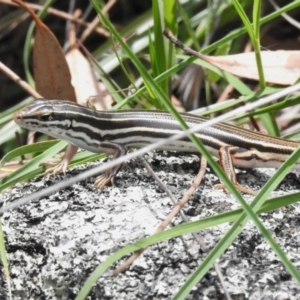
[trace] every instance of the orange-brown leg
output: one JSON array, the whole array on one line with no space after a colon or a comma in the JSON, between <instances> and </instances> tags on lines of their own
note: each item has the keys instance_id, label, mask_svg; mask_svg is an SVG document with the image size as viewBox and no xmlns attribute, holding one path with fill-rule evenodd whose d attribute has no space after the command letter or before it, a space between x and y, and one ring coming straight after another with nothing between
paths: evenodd
<instances>
[{"instance_id":1,"label":"orange-brown leg","mask_svg":"<svg viewBox=\"0 0 300 300\"><path fill-rule=\"evenodd\" d=\"M258 194L256 192L250 189L244 187L237 182L236 176L233 164L232 157L232 152L240 148L236 147L230 146L224 146L220 148L219 153L219 162L221 167L224 171L232 183L233 183L237 190L238 190L245 193L254 195ZM230 193L229 192L226 186L222 183L214 186L214 188L222 188L226 193Z\"/></svg>"}]
</instances>

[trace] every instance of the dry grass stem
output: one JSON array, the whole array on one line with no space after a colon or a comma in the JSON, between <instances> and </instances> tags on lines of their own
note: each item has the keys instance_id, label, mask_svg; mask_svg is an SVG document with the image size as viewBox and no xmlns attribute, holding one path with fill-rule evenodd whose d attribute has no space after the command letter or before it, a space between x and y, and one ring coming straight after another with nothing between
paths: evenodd
<instances>
[{"instance_id":1,"label":"dry grass stem","mask_svg":"<svg viewBox=\"0 0 300 300\"><path fill-rule=\"evenodd\" d=\"M175 206L173 209L163 222L158 227L154 234L160 233L169 225L172 220L178 213L181 209L188 201L191 196L199 186L206 172L207 161L202 155L201 159L199 171L194 181L189 189L185 194L181 200L176 204L176 200L170 191L156 175L148 164L144 159L141 159L144 166L148 170L158 183L160 186L167 194L171 199ZM130 266L134 261L136 259L147 249L143 248L133 254L121 265L113 271L113 276L116 276L122 272ZM200 236L195 233L194 232L194 236L200 245L202 251L207 252L207 248L200 237ZM183 213L181 216L185 222L189 222L186 217Z\"/></svg>"}]
</instances>

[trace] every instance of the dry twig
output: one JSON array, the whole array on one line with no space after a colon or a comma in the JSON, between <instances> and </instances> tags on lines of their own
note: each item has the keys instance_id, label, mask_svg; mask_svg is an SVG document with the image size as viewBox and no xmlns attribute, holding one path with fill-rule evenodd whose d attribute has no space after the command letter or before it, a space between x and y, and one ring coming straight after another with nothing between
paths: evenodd
<instances>
[{"instance_id":1,"label":"dry twig","mask_svg":"<svg viewBox=\"0 0 300 300\"><path fill-rule=\"evenodd\" d=\"M29 94L33 97L36 98L43 98L40 94L31 87L27 82L23 80L15 73L0 61L0 71L2 71L5 75L11 79Z\"/></svg>"},{"instance_id":2,"label":"dry twig","mask_svg":"<svg viewBox=\"0 0 300 300\"><path fill-rule=\"evenodd\" d=\"M82 42L90 35L92 31L93 31L97 28L100 21L99 16L96 16L93 21L89 24L82 34L80 40ZM102 10L103 14L107 14L107 13L117 1L118 0L109 0L107 4L104 6Z\"/></svg>"},{"instance_id":3,"label":"dry twig","mask_svg":"<svg viewBox=\"0 0 300 300\"><path fill-rule=\"evenodd\" d=\"M90 23L84 21L84 20L75 17L71 14L49 7L47 10L48 13L59 17L63 19L69 20L73 22L83 26L88 27L90 26ZM110 36L109 32L102 28L98 27L93 27L92 30L103 36L108 37ZM28 7L32 8L31 9L39 11L39 10L43 9L43 6L36 4L30 3L26 3ZM19 6L9 0L0 0L0 4L6 4L14 6Z\"/></svg>"}]
</instances>

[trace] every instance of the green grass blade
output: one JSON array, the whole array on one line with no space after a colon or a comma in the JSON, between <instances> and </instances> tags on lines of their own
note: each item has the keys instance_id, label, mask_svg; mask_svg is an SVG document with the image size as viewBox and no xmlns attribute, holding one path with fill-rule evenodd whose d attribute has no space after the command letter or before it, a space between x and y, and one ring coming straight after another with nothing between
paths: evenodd
<instances>
[{"instance_id":1,"label":"green grass blade","mask_svg":"<svg viewBox=\"0 0 300 300\"><path fill-rule=\"evenodd\" d=\"M17 157L31 153L31 154L38 153L42 152L48 149L58 143L58 140L52 140L50 141L46 141L29 145L26 145L15 149L11 151L4 156L0 162L0 168L2 168L5 163Z\"/></svg>"},{"instance_id":2,"label":"green grass blade","mask_svg":"<svg viewBox=\"0 0 300 300\"><path fill-rule=\"evenodd\" d=\"M215 42L204 48L202 51L203 54L207 54L215 50L221 45L226 42L229 42L241 36L247 32L246 28L240 28L230 32L229 34ZM300 6L300 0L296 0L294 1L262 18L260 20L260 25L261 25L265 24L274 19L281 16L282 13L286 13Z\"/></svg>"},{"instance_id":3,"label":"green grass blade","mask_svg":"<svg viewBox=\"0 0 300 300\"><path fill-rule=\"evenodd\" d=\"M0 183L0 192L6 188L11 186L18 182L30 179L42 173L42 172L45 168L38 167L40 163L45 161L66 147L67 143L68 142L62 141L60 141L53 146L31 160L10 175L2 179Z\"/></svg>"},{"instance_id":4,"label":"green grass blade","mask_svg":"<svg viewBox=\"0 0 300 300\"><path fill-rule=\"evenodd\" d=\"M260 51L260 12L261 14L260 8L261 4L260 0L255 0L253 6L253 26L250 22L246 14L239 1L233 0L233 4L235 7L242 21L245 26L252 43L254 50L256 61L259 76L259 80L261 89L264 89L266 86L266 82L265 80L263 66ZM273 114L264 114L260 116L263 123L268 133L272 135L279 136L279 132L277 124Z\"/></svg>"},{"instance_id":5,"label":"green grass blade","mask_svg":"<svg viewBox=\"0 0 300 300\"><path fill-rule=\"evenodd\" d=\"M157 73L152 74L156 76L166 71L167 69L167 50L165 46L165 42L162 34L164 27L164 15L163 17L164 9L163 2L159 0L152 0L152 8L154 24L154 44L153 42L155 57L151 58L155 60L151 64L156 66L156 68L152 70L155 72L157 68ZM161 89L165 95L169 95L168 80L164 80L159 83ZM164 106L160 103L160 110Z\"/></svg>"},{"instance_id":6,"label":"green grass blade","mask_svg":"<svg viewBox=\"0 0 300 300\"><path fill-rule=\"evenodd\" d=\"M163 27L170 28L173 33L173 34L177 35L178 29L178 24L177 20L178 16L177 10L179 5L177 5L177 1L175 0L169 0L167 1L163 1L164 20L165 26ZM164 40L166 59L166 69L161 71L157 76L161 74L172 67L175 63L175 49L171 42L165 39ZM171 85L171 76L166 82L168 90L167 91L169 94L169 88Z\"/></svg>"}]
</instances>

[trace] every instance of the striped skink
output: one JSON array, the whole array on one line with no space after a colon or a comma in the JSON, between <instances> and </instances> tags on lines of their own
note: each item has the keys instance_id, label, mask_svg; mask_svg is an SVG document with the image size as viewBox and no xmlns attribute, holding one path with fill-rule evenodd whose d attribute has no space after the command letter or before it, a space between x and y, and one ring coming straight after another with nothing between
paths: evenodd
<instances>
[{"instance_id":1,"label":"striped skink","mask_svg":"<svg viewBox=\"0 0 300 300\"><path fill-rule=\"evenodd\" d=\"M41 132L69 142L69 146L62 162L48 171L56 173L61 171L65 172L68 164L75 154L78 147L97 153L108 153L116 158L126 154L126 148L142 147L159 139L164 139L183 130L170 113L162 111L134 110L108 111L98 111L85 107L80 106L72 102L59 100L38 99L23 109L15 113L14 118L15 122L22 127L35 131ZM212 155L219 159L220 165L239 191L253 194L253 191L240 185L236 178L234 167L249 168L269 167L276 168L280 166L298 146L298 142L290 141L237 127L223 123L205 128L196 134ZM187 136L177 141L173 141L166 144L160 149L182 152L193 153L199 152ZM113 168L97 178L95 183L97 187L102 187L109 183L113 183L121 165ZM181 114L189 127L205 122L205 118L200 117L189 114ZM294 169L300 169L300 160L295 164ZM222 184L217 186L225 188Z\"/></svg>"}]
</instances>

